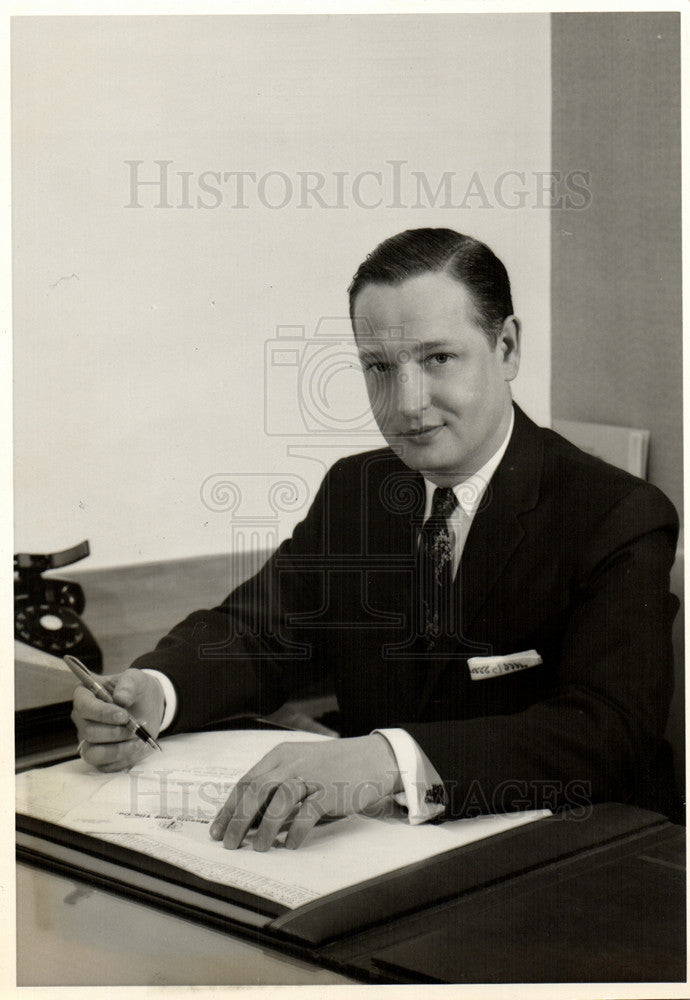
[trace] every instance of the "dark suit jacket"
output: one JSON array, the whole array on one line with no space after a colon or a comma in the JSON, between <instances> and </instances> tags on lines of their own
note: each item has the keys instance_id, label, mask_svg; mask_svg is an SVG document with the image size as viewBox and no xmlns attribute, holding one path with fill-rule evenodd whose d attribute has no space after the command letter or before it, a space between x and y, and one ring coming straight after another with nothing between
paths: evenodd
<instances>
[{"instance_id":1,"label":"dark suit jacket","mask_svg":"<svg viewBox=\"0 0 690 1000\"><path fill-rule=\"evenodd\" d=\"M268 711L282 703L296 687L329 671L339 699L342 735L363 734L379 727L401 725L418 741L446 783L452 815L608 799L636 802L658 752L672 690L671 624L678 604L668 591L678 525L674 508L656 488L579 451L554 432L537 427L516 407L515 431L472 524L454 586L462 627L429 657L418 644L413 569L424 500L423 480L386 448L341 460L329 471L307 515L259 573L213 610L194 612L134 666L158 668L169 676L179 692L179 709L171 731L195 729L243 710ZM466 661L470 656L515 653L536 648L544 663L511 674L473 681Z\"/></svg>"}]
</instances>

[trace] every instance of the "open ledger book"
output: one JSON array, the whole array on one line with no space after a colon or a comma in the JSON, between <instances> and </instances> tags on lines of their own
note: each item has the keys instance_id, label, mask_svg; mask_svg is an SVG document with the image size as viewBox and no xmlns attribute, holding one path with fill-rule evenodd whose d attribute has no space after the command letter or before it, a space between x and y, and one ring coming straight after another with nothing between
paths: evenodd
<instances>
[{"instance_id":1,"label":"open ledger book","mask_svg":"<svg viewBox=\"0 0 690 1000\"><path fill-rule=\"evenodd\" d=\"M164 753L153 753L126 773L102 774L78 759L17 775L17 813L128 849L146 858L156 859L211 883L232 887L292 910L328 895L549 815L549 811L529 811L415 826L409 825L403 811L388 807L376 817L354 815L318 824L298 851L283 849L281 843L264 854L253 851L251 834L239 850L229 851L209 837L210 822L236 782L273 746L284 741L309 741L327 738L308 733L258 730L176 735L162 741Z\"/></svg>"}]
</instances>

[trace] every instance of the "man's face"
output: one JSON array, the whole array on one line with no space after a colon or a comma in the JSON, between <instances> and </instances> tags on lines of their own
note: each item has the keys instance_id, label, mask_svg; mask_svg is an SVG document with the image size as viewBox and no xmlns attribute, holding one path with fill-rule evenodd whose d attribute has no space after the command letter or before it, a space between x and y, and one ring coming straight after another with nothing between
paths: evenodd
<instances>
[{"instance_id":1,"label":"man's face","mask_svg":"<svg viewBox=\"0 0 690 1000\"><path fill-rule=\"evenodd\" d=\"M440 272L430 272L409 279L396 286L370 284L363 287L355 301L355 332L372 410L384 438L407 466L420 472L437 485L453 485L477 471L501 445L509 425L512 402L508 384L517 374L519 363L519 326L514 317L506 321L494 349L477 323L471 295L464 285Z\"/></svg>"}]
</instances>

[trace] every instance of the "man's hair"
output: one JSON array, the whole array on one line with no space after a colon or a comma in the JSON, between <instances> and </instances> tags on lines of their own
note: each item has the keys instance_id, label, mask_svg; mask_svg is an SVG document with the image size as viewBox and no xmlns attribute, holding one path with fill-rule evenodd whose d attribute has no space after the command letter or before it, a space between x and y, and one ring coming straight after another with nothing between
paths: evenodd
<instances>
[{"instance_id":1,"label":"man's hair","mask_svg":"<svg viewBox=\"0 0 690 1000\"><path fill-rule=\"evenodd\" d=\"M446 228L421 228L402 232L387 239L378 245L359 266L348 289L351 321L355 318L354 306L357 295L366 284L397 285L412 277L431 272L445 273L467 287L475 306L476 320L494 348L505 318L513 313L510 283L505 267L488 246L473 238Z\"/></svg>"}]
</instances>

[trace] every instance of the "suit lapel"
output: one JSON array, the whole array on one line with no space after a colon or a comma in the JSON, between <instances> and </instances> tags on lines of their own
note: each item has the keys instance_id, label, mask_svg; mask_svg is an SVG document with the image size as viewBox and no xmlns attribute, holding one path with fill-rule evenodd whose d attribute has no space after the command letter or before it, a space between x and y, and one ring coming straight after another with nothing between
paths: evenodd
<instances>
[{"instance_id":1,"label":"suit lapel","mask_svg":"<svg viewBox=\"0 0 690 1000\"><path fill-rule=\"evenodd\" d=\"M391 452L374 453L367 469L363 493L368 499L365 510L368 521L365 533L368 555L392 556L394 560L414 557L416 536L423 516L425 500L425 490L423 478L420 474L408 468Z\"/></svg>"},{"instance_id":2,"label":"suit lapel","mask_svg":"<svg viewBox=\"0 0 690 1000\"><path fill-rule=\"evenodd\" d=\"M463 633L467 635L510 558L524 537L524 530L520 522L520 515L533 508L538 501L543 459L543 447L538 428L516 406L514 431L505 454L484 495L480 508L474 518L465 546L455 584L462 610Z\"/></svg>"},{"instance_id":3,"label":"suit lapel","mask_svg":"<svg viewBox=\"0 0 690 1000\"><path fill-rule=\"evenodd\" d=\"M386 569L386 601L390 609L397 613L408 614L411 607L417 533L423 517L425 498L425 488L422 476L406 467L392 452L378 454L378 460L369 467L364 495L369 498L366 508L367 524L365 534L367 540L366 556L370 565Z\"/></svg>"}]
</instances>

